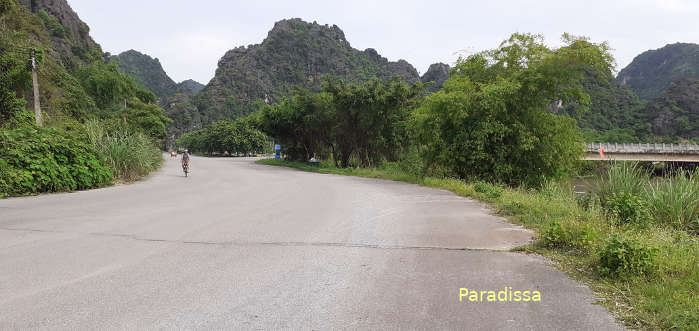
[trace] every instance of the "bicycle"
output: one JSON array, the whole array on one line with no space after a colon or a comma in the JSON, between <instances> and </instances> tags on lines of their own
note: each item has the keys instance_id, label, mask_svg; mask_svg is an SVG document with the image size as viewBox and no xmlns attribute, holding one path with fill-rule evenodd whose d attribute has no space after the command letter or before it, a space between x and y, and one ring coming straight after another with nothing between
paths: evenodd
<instances>
[{"instance_id":1,"label":"bicycle","mask_svg":"<svg viewBox=\"0 0 699 331\"><path fill-rule=\"evenodd\" d=\"M190 171L190 167L189 163L183 163L183 170L186 178L187 176L188 178L188 174Z\"/></svg>"}]
</instances>

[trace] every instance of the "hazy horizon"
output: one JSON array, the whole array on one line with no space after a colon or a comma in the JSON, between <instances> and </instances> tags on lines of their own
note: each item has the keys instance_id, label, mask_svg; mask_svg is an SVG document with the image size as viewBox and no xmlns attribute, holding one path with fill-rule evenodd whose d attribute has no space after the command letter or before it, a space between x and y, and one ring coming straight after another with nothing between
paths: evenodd
<instances>
[{"instance_id":1,"label":"hazy horizon","mask_svg":"<svg viewBox=\"0 0 699 331\"><path fill-rule=\"evenodd\" d=\"M347 3L330 3L316 0L294 3L279 1L245 3L216 1L201 1L195 6L185 0L137 2L132 0L105 3L83 0L69 0L70 5L90 27L92 36L106 52L117 54L132 49L159 59L168 75L177 83L190 78L206 85L213 76L219 59L231 48L261 43L276 22L282 19L300 18L306 21L339 26L352 46L360 50L372 48L391 61L407 60L423 75L431 63L441 62L452 64L459 56L497 47L500 42L514 32L540 33L545 36L547 44L557 47L563 32L590 37L593 42L609 41L620 71L642 52L678 42L699 43L699 31L696 27L696 19L699 15L699 4L688 0L626 0L570 2L543 0L528 4L502 0L485 3L472 1L387 1L379 3L364 0Z\"/></svg>"}]
</instances>

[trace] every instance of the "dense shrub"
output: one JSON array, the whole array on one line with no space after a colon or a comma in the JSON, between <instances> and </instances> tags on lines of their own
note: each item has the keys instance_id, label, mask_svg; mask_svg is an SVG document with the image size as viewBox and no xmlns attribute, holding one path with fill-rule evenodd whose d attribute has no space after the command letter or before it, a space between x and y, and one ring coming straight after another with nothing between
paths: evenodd
<instances>
[{"instance_id":1,"label":"dense shrub","mask_svg":"<svg viewBox=\"0 0 699 331\"><path fill-rule=\"evenodd\" d=\"M21 128L0 131L0 197L13 196L50 192L80 190L108 185L112 179L112 172L101 163L98 154L90 144L83 142L87 138L78 134L57 129L26 126Z\"/></svg>"},{"instance_id":2,"label":"dense shrub","mask_svg":"<svg viewBox=\"0 0 699 331\"><path fill-rule=\"evenodd\" d=\"M593 226L587 224L579 226L574 226L569 223L563 223L556 221L545 227L540 237L542 245L549 248L575 248L584 249L590 247L598 239L599 235Z\"/></svg>"},{"instance_id":3,"label":"dense shrub","mask_svg":"<svg viewBox=\"0 0 699 331\"><path fill-rule=\"evenodd\" d=\"M480 181L475 183L473 187L476 192L484 194L487 199L492 200L497 199L501 196L504 191L504 188L500 186Z\"/></svg>"},{"instance_id":4,"label":"dense shrub","mask_svg":"<svg viewBox=\"0 0 699 331\"><path fill-rule=\"evenodd\" d=\"M593 44L584 39L564 35L565 46L554 50L544 46L542 36L526 34L514 34L497 49L483 52L459 60L444 85L444 89L428 97L414 115L417 129L427 165L443 165L462 178L475 177L490 181L537 186L549 178L559 178L573 171L582 152L582 135L574 120L566 116L558 116L550 112L552 100L560 100L562 104L579 104L583 106L589 104L589 96L582 92L579 84L587 69L607 73L612 59L606 44Z\"/></svg>"},{"instance_id":5,"label":"dense shrub","mask_svg":"<svg viewBox=\"0 0 699 331\"><path fill-rule=\"evenodd\" d=\"M613 235L607 241L604 247L600 252L600 273L605 276L621 276L648 275L652 274L657 268L655 260L656 250L635 240L621 237L617 235Z\"/></svg>"},{"instance_id":6,"label":"dense shrub","mask_svg":"<svg viewBox=\"0 0 699 331\"><path fill-rule=\"evenodd\" d=\"M626 224L645 225L650 219L650 215L647 202L645 198L629 192L623 192L613 193L609 195L605 203L605 209L607 212L613 219L622 224Z\"/></svg>"}]
</instances>

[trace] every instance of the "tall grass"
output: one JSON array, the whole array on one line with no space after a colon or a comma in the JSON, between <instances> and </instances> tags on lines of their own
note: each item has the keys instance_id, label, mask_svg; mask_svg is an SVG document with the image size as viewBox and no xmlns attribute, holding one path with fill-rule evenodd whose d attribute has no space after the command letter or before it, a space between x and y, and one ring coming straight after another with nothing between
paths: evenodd
<instances>
[{"instance_id":1,"label":"tall grass","mask_svg":"<svg viewBox=\"0 0 699 331\"><path fill-rule=\"evenodd\" d=\"M655 221L659 224L669 225L695 234L699 234L699 170L693 173L689 173L682 170L671 178L665 179L657 183L651 183L646 190L646 194L650 207L650 212Z\"/></svg>"},{"instance_id":2,"label":"tall grass","mask_svg":"<svg viewBox=\"0 0 699 331\"><path fill-rule=\"evenodd\" d=\"M162 162L162 154L155 146L152 140L144 134L137 132L132 132L127 129L119 129L114 132L106 132L99 122L95 121L89 121L86 125L87 130L90 140L97 150L102 156L108 166L112 169L115 179L123 181L134 181L159 168Z\"/></svg>"},{"instance_id":3,"label":"tall grass","mask_svg":"<svg viewBox=\"0 0 699 331\"><path fill-rule=\"evenodd\" d=\"M644 192L650 180L650 174L646 173L639 167L637 163L621 162L613 164L601 177L594 181L592 187L593 191L600 199L602 205L616 194L628 194L636 196L641 196Z\"/></svg>"}]
</instances>

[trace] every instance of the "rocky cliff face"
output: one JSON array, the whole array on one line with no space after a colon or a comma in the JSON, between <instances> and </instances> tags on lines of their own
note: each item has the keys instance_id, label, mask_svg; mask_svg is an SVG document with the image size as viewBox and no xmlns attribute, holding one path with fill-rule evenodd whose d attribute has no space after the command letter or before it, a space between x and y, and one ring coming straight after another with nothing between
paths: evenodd
<instances>
[{"instance_id":1,"label":"rocky cliff face","mask_svg":"<svg viewBox=\"0 0 699 331\"><path fill-rule=\"evenodd\" d=\"M659 96L676 81L680 79L687 79L694 80L699 79L699 45L688 43L675 43L656 50L647 51L636 57L630 65L620 71L617 77L617 81L622 85L627 87L634 91L642 100L651 100Z\"/></svg>"},{"instance_id":2,"label":"rocky cliff face","mask_svg":"<svg viewBox=\"0 0 699 331\"><path fill-rule=\"evenodd\" d=\"M80 19L78 15L71 8L66 0L18 0L18 2L26 7L33 13L38 14L44 26L49 32L54 51L50 55L61 62L67 69L73 69L80 65L88 63L94 60L102 58L102 51L100 46L89 36L90 29L88 25Z\"/></svg>"},{"instance_id":3,"label":"rocky cliff face","mask_svg":"<svg viewBox=\"0 0 699 331\"><path fill-rule=\"evenodd\" d=\"M261 44L235 48L224 55L219 62L215 76L197 97L197 104L203 123L209 123L220 119L237 117L247 115L254 109L253 104L257 101L273 103L290 94L295 87L300 87L319 90L323 76L328 75L356 82L365 82L376 78L385 79L400 77L408 83L420 82L419 75L414 67L405 61L391 62L380 56L373 48L362 51L352 48L340 27L305 22L299 19L290 19L277 22Z\"/></svg>"},{"instance_id":4,"label":"rocky cliff face","mask_svg":"<svg viewBox=\"0 0 699 331\"><path fill-rule=\"evenodd\" d=\"M448 80L450 72L450 66L446 64L442 63L435 63L430 66L428 70L421 78L421 82L429 84L427 88L429 92L435 92L441 90L443 86L445 81Z\"/></svg>"}]
</instances>

